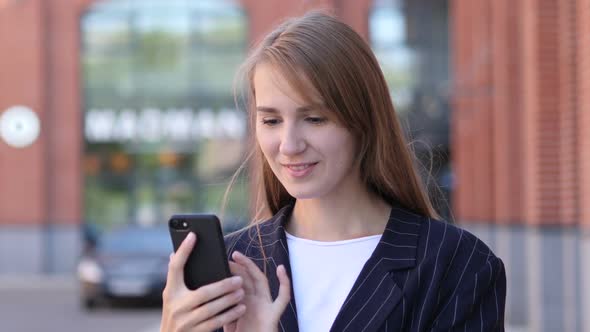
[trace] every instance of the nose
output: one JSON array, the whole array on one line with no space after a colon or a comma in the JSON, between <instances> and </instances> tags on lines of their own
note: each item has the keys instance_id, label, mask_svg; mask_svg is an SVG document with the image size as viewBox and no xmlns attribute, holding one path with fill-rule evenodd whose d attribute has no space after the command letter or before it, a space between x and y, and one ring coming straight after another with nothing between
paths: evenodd
<instances>
[{"instance_id":1,"label":"nose","mask_svg":"<svg viewBox=\"0 0 590 332\"><path fill-rule=\"evenodd\" d=\"M296 155L302 153L306 147L306 143L304 138L301 132L296 126L292 125L286 125L283 129L279 150L281 154L286 155Z\"/></svg>"}]
</instances>

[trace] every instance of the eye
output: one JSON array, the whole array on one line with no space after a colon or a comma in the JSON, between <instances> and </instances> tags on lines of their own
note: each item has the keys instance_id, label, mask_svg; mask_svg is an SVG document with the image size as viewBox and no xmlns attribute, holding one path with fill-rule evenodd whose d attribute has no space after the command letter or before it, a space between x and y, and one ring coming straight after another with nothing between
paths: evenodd
<instances>
[{"instance_id":1,"label":"eye","mask_svg":"<svg viewBox=\"0 0 590 332\"><path fill-rule=\"evenodd\" d=\"M316 124L317 125L325 123L327 120L326 118L320 117L308 117L307 116L306 121L312 124Z\"/></svg>"},{"instance_id":2,"label":"eye","mask_svg":"<svg viewBox=\"0 0 590 332\"><path fill-rule=\"evenodd\" d=\"M275 118L263 118L261 121L261 122L263 125L272 126L276 125L280 123L280 120Z\"/></svg>"}]
</instances>

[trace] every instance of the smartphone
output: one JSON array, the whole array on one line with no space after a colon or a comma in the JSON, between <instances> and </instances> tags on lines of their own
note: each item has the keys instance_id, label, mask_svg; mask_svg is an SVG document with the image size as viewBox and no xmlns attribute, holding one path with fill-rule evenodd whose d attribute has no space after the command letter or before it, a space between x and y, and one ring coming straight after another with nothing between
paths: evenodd
<instances>
[{"instance_id":1,"label":"smartphone","mask_svg":"<svg viewBox=\"0 0 590 332\"><path fill-rule=\"evenodd\" d=\"M175 253L187 235L191 232L195 233L197 237L197 241L184 267L184 277L187 288L193 290L205 285L216 282L231 276L223 236L219 219L214 214L180 214L171 216L169 223L169 229Z\"/></svg>"}]
</instances>

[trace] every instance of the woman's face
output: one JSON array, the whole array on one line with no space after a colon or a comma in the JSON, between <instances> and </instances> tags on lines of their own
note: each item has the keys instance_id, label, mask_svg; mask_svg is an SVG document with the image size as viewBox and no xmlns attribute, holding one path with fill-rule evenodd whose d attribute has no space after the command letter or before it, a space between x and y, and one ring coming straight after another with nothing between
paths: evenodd
<instances>
[{"instance_id":1,"label":"woman's face","mask_svg":"<svg viewBox=\"0 0 590 332\"><path fill-rule=\"evenodd\" d=\"M355 158L355 142L350 132L336 121L335 117L328 110L308 105L304 100L287 82L280 73L267 64L262 64L255 67L254 84L256 95L256 135L257 141L267 161L275 175L291 195L298 199L320 198L333 192L358 184L359 172L354 166Z\"/></svg>"}]
</instances>

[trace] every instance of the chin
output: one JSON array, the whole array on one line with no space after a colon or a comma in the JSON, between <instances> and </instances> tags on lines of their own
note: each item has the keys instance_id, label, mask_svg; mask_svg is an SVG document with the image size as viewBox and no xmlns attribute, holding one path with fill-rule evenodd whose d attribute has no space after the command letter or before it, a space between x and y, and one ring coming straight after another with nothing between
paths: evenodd
<instances>
[{"instance_id":1,"label":"chin","mask_svg":"<svg viewBox=\"0 0 590 332\"><path fill-rule=\"evenodd\" d=\"M296 199L301 200L318 198L323 196L324 192L319 189L318 186L304 188L299 186L295 186L291 185L292 186L285 186L288 193Z\"/></svg>"}]
</instances>

